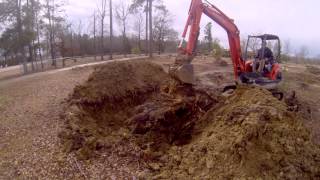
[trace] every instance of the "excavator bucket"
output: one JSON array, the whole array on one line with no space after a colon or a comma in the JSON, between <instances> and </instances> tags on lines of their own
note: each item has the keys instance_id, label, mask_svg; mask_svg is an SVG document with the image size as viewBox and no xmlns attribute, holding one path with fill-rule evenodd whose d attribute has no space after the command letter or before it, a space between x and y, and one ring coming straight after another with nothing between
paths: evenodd
<instances>
[{"instance_id":1,"label":"excavator bucket","mask_svg":"<svg viewBox=\"0 0 320 180\"><path fill-rule=\"evenodd\" d=\"M195 82L194 73L194 69L192 64L184 64L186 65L175 66L171 66L170 69L169 74L175 79L183 83L188 84L194 84Z\"/></svg>"},{"instance_id":2,"label":"excavator bucket","mask_svg":"<svg viewBox=\"0 0 320 180\"><path fill-rule=\"evenodd\" d=\"M184 84L194 84L195 82L194 72L194 68L192 64L191 63L193 57L185 55L178 55L176 59L174 64L170 67L169 72L170 76Z\"/></svg>"}]
</instances>

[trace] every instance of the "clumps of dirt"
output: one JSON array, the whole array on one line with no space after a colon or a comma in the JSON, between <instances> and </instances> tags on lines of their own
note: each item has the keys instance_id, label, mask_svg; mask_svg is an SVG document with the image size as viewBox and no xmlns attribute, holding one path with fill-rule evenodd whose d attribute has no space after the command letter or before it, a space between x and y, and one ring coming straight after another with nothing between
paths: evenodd
<instances>
[{"instance_id":1,"label":"clumps of dirt","mask_svg":"<svg viewBox=\"0 0 320 180\"><path fill-rule=\"evenodd\" d=\"M189 143L183 147L174 146L169 150L164 161L159 163L154 172L157 172L151 175L156 179L176 178L215 179L301 179L311 179L320 177L320 148L311 142L309 133L295 114L287 111L287 106L283 103L278 101L267 91L255 88L240 88L229 98L211 110L199 120L195 129L202 132Z\"/></svg>"},{"instance_id":2,"label":"clumps of dirt","mask_svg":"<svg viewBox=\"0 0 320 180\"><path fill-rule=\"evenodd\" d=\"M313 179L320 178L320 147L312 143L310 139L310 134L303 125L301 119L295 112L291 112L286 104L275 99L270 92L259 88L240 87L229 97L221 97L214 91L210 89L180 85L170 78L160 66L144 61L133 61L108 64L97 69L84 85L76 87L69 100L69 105L64 116L66 123L64 129L59 135L64 148L68 152L75 152L80 159L87 159L98 155L102 152L116 153L120 157L124 156L140 162L147 170L136 175L143 179L242 179Z\"/></svg>"},{"instance_id":3,"label":"clumps of dirt","mask_svg":"<svg viewBox=\"0 0 320 180\"><path fill-rule=\"evenodd\" d=\"M306 66L307 71L315 75L320 75L320 68L313 66Z\"/></svg>"},{"instance_id":4,"label":"clumps of dirt","mask_svg":"<svg viewBox=\"0 0 320 180\"><path fill-rule=\"evenodd\" d=\"M66 120L66 124L64 129L59 135L66 152L75 152L80 159L88 159L98 154L99 150L112 149L115 153L116 149L124 144L130 145L130 147L120 148L119 151L122 155L145 157L143 159L153 159L148 152L153 151L163 152L173 144L186 144L191 138L191 133L197 119L213 106L217 102L216 98L200 90L196 90L191 87L178 86L160 66L146 61L133 61L108 64L97 69L90 77L86 83L75 88L73 93L69 99L69 104L68 108L63 116Z\"/></svg>"}]
</instances>

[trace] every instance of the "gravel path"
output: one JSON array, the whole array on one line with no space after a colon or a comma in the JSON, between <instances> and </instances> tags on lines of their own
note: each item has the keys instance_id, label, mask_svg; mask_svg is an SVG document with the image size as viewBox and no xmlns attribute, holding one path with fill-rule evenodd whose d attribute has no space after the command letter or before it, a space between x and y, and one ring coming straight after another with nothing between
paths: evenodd
<instances>
[{"instance_id":1,"label":"gravel path","mask_svg":"<svg viewBox=\"0 0 320 180\"><path fill-rule=\"evenodd\" d=\"M92 70L88 69L68 71L51 75L42 74L41 76L26 78L10 83L6 83L6 87L0 86L0 94L3 98L0 119L1 126L0 135L0 179L15 179L19 177L23 178L46 178L50 179L70 176L69 172L72 172L72 166L67 166L63 169L60 168L58 156L59 156L59 145L57 135L61 121L59 115L63 110L63 106L61 103L73 89L75 85L84 81Z\"/></svg>"},{"instance_id":2,"label":"gravel path","mask_svg":"<svg viewBox=\"0 0 320 180\"><path fill-rule=\"evenodd\" d=\"M64 101L72 91L75 86L85 81L93 70L92 66L72 70L56 72L57 73L46 73L24 77L10 82L0 83L0 179L101 179L117 177L132 177L131 173L138 170L139 164L129 163L126 159L122 159L116 156L111 156L105 155L91 162L79 162L71 155L67 155L61 151L58 135L62 122L60 115L64 107Z\"/></svg>"}]
</instances>

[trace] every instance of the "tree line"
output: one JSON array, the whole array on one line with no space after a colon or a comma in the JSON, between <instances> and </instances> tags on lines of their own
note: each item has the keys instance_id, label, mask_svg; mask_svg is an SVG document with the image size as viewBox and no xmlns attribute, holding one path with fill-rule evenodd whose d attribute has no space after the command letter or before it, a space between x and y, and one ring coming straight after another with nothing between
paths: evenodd
<instances>
[{"instance_id":1,"label":"tree line","mask_svg":"<svg viewBox=\"0 0 320 180\"><path fill-rule=\"evenodd\" d=\"M161 0L133 0L129 2L125 0L98 0L96 8L92 10L92 16L90 16L90 23L79 20L78 23L72 22L66 18L66 13L64 9L66 5L63 0L4 0L0 2L0 28L2 31L0 38L0 62L3 65L12 65L23 64L24 73L37 71L43 69L44 64L46 59L50 58L50 63L53 67L57 67L57 58L62 57L89 56L100 57L99 60L106 60L105 56L109 55L108 59L112 59L114 54L122 54L126 55L131 53L151 55L151 58L154 52L160 53L168 51L175 51L178 39L178 34L172 27L173 17ZM84 30L84 26L90 24L88 31ZM116 25L120 32L113 30Z\"/></svg>"}]
</instances>

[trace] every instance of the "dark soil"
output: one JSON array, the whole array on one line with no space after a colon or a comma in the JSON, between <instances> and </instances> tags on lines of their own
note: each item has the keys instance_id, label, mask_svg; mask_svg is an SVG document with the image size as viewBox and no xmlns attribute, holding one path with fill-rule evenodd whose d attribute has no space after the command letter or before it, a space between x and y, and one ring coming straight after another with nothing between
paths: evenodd
<instances>
[{"instance_id":1,"label":"dark soil","mask_svg":"<svg viewBox=\"0 0 320 180\"><path fill-rule=\"evenodd\" d=\"M150 148L154 151L165 151L171 144L185 144L190 141L192 130L198 118L211 108L218 101L204 91L196 90L191 87L180 86L170 79L160 66L143 61L141 62L125 62L105 65L94 72L83 86L76 87L70 99L68 111L64 114L66 121L66 130L59 134L67 152L76 151L80 159L87 159L95 155L100 150L115 144L125 142L128 134L130 137L130 142L134 141L143 150ZM132 149L128 149L128 153L132 153ZM121 149L121 154L125 150Z\"/></svg>"},{"instance_id":2,"label":"dark soil","mask_svg":"<svg viewBox=\"0 0 320 180\"><path fill-rule=\"evenodd\" d=\"M201 179L312 179L316 179L320 177L320 148L311 141L309 132L304 126L301 119L294 113L288 111L286 104L278 101L267 91L255 88L251 89L245 88L239 88L233 95L223 102L219 103L218 107L213 108L200 119L195 128L202 133L193 137L192 142L182 147L176 146L171 147L164 161L157 163L158 169L154 169L150 176L155 177L155 179L179 178L183 177Z\"/></svg>"},{"instance_id":3,"label":"dark soil","mask_svg":"<svg viewBox=\"0 0 320 180\"><path fill-rule=\"evenodd\" d=\"M219 97L218 93L209 88L184 86L178 84L167 75L160 66L144 61L137 61L133 62L123 62L108 64L97 69L83 85L76 87L68 102L69 106L63 116L66 121L64 129L59 135L66 152L76 152L79 159L87 159L97 157L102 152L116 153L120 156L130 156L134 161L138 161L149 170L137 174L140 178L153 179L194 179L230 179L234 178L273 179L285 178L312 179L320 178L320 148L310 140L310 134L303 125L300 117L296 112L292 112L286 104L275 99L270 92L261 89L244 87L238 89L229 97Z\"/></svg>"}]
</instances>

